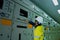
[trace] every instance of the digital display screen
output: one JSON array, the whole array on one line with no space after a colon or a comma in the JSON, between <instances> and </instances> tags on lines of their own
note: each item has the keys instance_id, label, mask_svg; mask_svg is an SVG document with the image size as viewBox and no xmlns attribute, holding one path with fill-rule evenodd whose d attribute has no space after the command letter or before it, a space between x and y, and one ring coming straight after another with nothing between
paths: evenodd
<instances>
[{"instance_id":1,"label":"digital display screen","mask_svg":"<svg viewBox=\"0 0 60 40\"><path fill-rule=\"evenodd\" d=\"M0 0L0 9L2 9L3 5L3 0Z\"/></svg>"},{"instance_id":2,"label":"digital display screen","mask_svg":"<svg viewBox=\"0 0 60 40\"><path fill-rule=\"evenodd\" d=\"M28 15L28 12L22 9L20 9L20 15L26 17L27 19Z\"/></svg>"}]
</instances>

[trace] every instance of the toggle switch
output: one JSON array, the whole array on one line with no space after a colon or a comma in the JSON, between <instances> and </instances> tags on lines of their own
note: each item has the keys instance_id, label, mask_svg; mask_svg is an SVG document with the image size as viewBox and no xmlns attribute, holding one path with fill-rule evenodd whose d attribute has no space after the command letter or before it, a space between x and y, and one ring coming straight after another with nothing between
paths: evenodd
<instances>
[{"instance_id":1,"label":"toggle switch","mask_svg":"<svg viewBox=\"0 0 60 40\"><path fill-rule=\"evenodd\" d=\"M3 34L0 34L0 36L3 36Z\"/></svg>"}]
</instances>

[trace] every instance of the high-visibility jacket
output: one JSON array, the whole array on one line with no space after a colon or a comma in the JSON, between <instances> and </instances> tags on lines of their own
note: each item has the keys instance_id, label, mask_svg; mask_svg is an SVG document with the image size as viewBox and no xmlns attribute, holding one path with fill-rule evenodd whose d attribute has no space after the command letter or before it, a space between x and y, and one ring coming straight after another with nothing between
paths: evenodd
<instances>
[{"instance_id":1,"label":"high-visibility jacket","mask_svg":"<svg viewBox=\"0 0 60 40\"><path fill-rule=\"evenodd\" d=\"M37 26L34 30L34 40L43 40L44 38L44 28L41 24L41 26Z\"/></svg>"}]
</instances>

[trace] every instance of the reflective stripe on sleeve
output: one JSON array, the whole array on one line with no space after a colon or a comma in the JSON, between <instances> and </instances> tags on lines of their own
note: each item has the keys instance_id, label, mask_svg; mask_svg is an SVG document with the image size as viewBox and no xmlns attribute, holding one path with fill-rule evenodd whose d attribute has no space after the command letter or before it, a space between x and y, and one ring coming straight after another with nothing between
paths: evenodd
<instances>
[{"instance_id":1,"label":"reflective stripe on sleeve","mask_svg":"<svg viewBox=\"0 0 60 40\"><path fill-rule=\"evenodd\" d=\"M40 38L40 36L34 36L34 38Z\"/></svg>"}]
</instances>

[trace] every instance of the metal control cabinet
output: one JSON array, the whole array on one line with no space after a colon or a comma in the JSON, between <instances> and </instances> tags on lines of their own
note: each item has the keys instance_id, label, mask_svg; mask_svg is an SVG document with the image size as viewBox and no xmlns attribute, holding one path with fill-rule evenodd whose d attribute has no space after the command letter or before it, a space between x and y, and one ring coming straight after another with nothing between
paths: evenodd
<instances>
[{"instance_id":1,"label":"metal control cabinet","mask_svg":"<svg viewBox=\"0 0 60 40\"><path fill-rule=\"evenodd\" d=\"M9 0L3 0L3 6L1 10L0 8L0 40L11 40L12 29L13 21L13 14L14 6L14 2L13 2Z\"/></svg>"},{"instance_id":2,"label":"metal control cabinet","mask_svg":"<svg viewBox=\"0 0 60 40\"><path fill-rule=\"evenodd\" d=\"M11 20L11 23L12 25L8 26L7 25L2 25L2 23L0 23L0 40L33 40L33 28L29 29L27 28L28 23L27 24L25 20L31 20L32 17L32 13L30 13L30 10L27 9L26 7L23 6L23 5L18 4L18 2L16 3L15 1L11 1L11 0L4 0L3 8L0 11L2 11L0 12L1 15L0 15L0 20L2 20L3 19L4 20L4 19ZM22 14L20 13L21 10L20 9L22 9L24 12L27 11L27 15L24 14L25 16L21 16L20 14ZM17 26L21 24L21 26L24 26L24 28L19 28ZM26 10L24 11L24 10ZM2 15L2 16L1 16ZM25 16L26 16L26 17ZM5 22L6 22L6 21ZM26 27L26 28L25 28Z\"/></svg>"},{"instance_id":3,"label":"metal control cabinet","mask_svg":"<svg viewBox=\"0 0 60 40\"><path fill-rule=\"evenodd\" d=\"M15 22L13 26L12 39L13 40L33 40L33 29L31 29L27 28L27 26L22 24L25 24L20 22ZM21 27L22 25L22 29Z\"/></svg>"},{"instance_id":4,"label":"metal control cabinet","mask_svg":"<svg viewBox=\"0 0 60 40\"><path fill-rule=\"evenodd\" d=\"M0 40L10 40L11 36L11 26L7 26L0 24Z\"/></svg>"},{"instance_id":5,"label":"metal control cabinet","mask_svg":"<svg viewBox=\"0 0 60 40\"><path fill-rule=\"evenodd\" d=\"M23 7L23 3L22 5L20 4L15 3L14 18L14 23L12 27L13 28L11 40L33 40L34 36L33 38L33 28L28 28L28 21L33 19L31 18L32 16L32 15L31 11L24 6Z\"/></svg>"},{"instance_id":6,"label":"metal control cabinet","mask_svg":"<svg viewBox=\"0 0 60 40\"><path fill-rule=\"evenodd\" d=\"M59 36L60 32L56 31L51 31L49 32L45 32L45 40L59 40L60 38L59 39L60 34Z\"/></svg>"}]
</instances>

